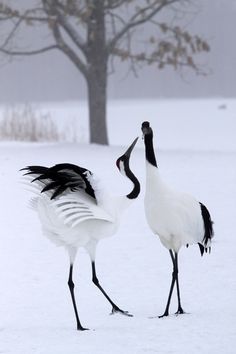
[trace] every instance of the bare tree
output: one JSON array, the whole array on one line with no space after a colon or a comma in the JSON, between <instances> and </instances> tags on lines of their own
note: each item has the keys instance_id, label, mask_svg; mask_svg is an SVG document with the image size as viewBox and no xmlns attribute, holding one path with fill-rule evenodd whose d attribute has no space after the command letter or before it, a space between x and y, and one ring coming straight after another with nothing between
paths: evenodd
<instances>
[{"instance_id":1,"label":"bare tree","mask_svg":"<svg viewBox=\"0 0 236 354\"><path fill-rule=\"evenodd\" d=\"M0 1L0 25L2 29L0 39L0 51L11 58L15 56L24 56L41 54L53 50L58 50L65 54L83 76L87 82L90 126L90 142L108 145L108 138L106 122L107 81L109 68L114 69L118 57L121 61L129 61L130 68L136 73L142 65L156 65L160 69L170 66L177 70L187 66L197 73L202 71L194 60L195 54L209 50L208 44L197 35L191 35L187 30L176 25L176 21L170 21L166 14L176 18L187 11L190 0L90 0L34 0L30 2L31 6L25 9L19 8L19 1ZM27 46L24 33L43 27L47 34L42 42L42 36L34 43L42 43L41 47ZM138 27L149 26L153 31L153 35L143 39L143 49L133 49ZM35 36L39 35L40 31L36 31Z\"/></svg>"}]
</instances>

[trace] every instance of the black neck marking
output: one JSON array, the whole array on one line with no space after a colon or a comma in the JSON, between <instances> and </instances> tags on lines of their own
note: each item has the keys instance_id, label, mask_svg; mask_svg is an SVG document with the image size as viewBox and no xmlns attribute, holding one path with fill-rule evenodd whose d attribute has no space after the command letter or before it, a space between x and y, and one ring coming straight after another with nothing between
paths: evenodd
<instances>
[{"instance_id":1,"label":"black neck marking","mask_svg":"<svg viewBox=\"0 0 236 354\"><path fill-rule=\"evenodd\" d=\"M126 160L123 160L125 175L126 173L127 178L129 178L133 184L134 185L132 191L128 194L125 196L129 199L133 199L137 198L140 192L140 184L138 180L131 170L130 171L129 163L129 159L124 159Z\"/></svg>"},{"instance_id":2,"label":"black neck marking","mask_svg":"<svg viewBox=\"0 0 236 354\"><path fill-rule=\"evenodd\" d=\"M128 199L133 199L137 198L140 192L140 184L138 180L135 176L131 171L130 169L127 174L127 177L132 181L134 185L133 189L127 196Z\"/></svg>"},{"instance_id":3,"label":"black neck marking","mask_svg":"<svg viewBox=\"0 0 236 354\"><path fill-rule=\"evenodd\" d=\"M153 145L153 135L151 134L146 134L144 135L145 151L146 159L149 163L155 167L157 167L157 164L154 150Z\"/></svg>"}]
</instances>

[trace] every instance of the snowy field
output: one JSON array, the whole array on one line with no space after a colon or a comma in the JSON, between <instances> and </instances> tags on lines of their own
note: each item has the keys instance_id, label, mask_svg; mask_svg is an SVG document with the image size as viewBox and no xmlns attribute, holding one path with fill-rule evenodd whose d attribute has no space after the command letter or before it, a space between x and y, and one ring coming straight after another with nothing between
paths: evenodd
<instances>
[{"instance_id":1,"label":"snowy field","mask_svg":"<svg viewBox=\"0 0 236 354\"><path fill-rule=\"evenodd\" d=\"M0 353L25 354L121 354L191 354L236 354L236 244L235 240L236 224L236 100L186 101L162 101L158 102L116 102L108 106L108 123L111 146L107 147L86 144L86 108L81 104L79 124L84 137L80 143L39 144L4 142L0 143L1 234L0 239ZM211 254L201 257L197 246L182 249L179 256L180 280L183 307L187 314L175 316L177 305L175 300L171 306L171 316L162 319L149 317L163 314L170 285L172 267L169 255L147 226L144 215L143 202L145 181L143 140L139 140L131 158L131 167L141 182L142 190L140 197L127 211L117 234L99 244L97 256L97 272L101 283L108 293L120 307L131 312L135 316L131 318L118 315L109 316L111 307L92 282L89 258L83 249L79 251L75 267L74 280L79 311L82 324L92 330L77 333L67 282L68 274L68 258L64 249L56 247L42 235L37 215L27 207L30 196L21 183L19 169L30 164L50 165L61 162L70 162L89 168L100 177L112 193L121 194L129 192L130 184L117 171L115 161L138 134L141 138L140 124L144 120L149 120L154 129L157 158L163 178L174 188L191 193L208 206L214 221L215 236ZM76 113L75 105L48 105L45 109L57 113L58 124L62 126L62 117L68 115L73 120Z\"/></svg>"}]
</instances>

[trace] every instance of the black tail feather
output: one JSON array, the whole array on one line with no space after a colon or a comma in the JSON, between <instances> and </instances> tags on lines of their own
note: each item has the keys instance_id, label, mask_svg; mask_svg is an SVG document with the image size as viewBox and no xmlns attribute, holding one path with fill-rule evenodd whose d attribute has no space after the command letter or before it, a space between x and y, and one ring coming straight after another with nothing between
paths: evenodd
<instances>
[{"instance_id":1,"label":"black tail feather","mask_svg":"<svg viewBox=\"0 0 236 354\"><path fill-rule=\"evenodd\" d=\"M28 171L28 172L24 174L26 175L31 174L44 174L48 169L48 167L40 166L28 166L19 170L22 171Z\"/></svg>"},{"instance_id":2,"label":"black tail feather","mask_svg":"<svg viewBox=\"0 0 236 354\"><path fill-rule=\"evenodd\" d=\"M49 183L41 190L41 193L48 191L52 189L54 189L58 187L59 185L60 187L60 183L57 181L53 181Z\"/></svg>"},{"instance_id":3,"label":"black tail feather","mask_svg":"<svg viewBox=\"0 0 236 354\"><path fill-rule=\"evenodd\" d=\"M204 231L204 236L202 241L205 246L207 246L209 241L213 238L214 234L213 227L213 222L212 222L210 214L208 210L204 204L200 203L201 211L204 225L205 233Z\"/></svg>"},{"instance_id":4,"label":"black tail feather","mask_svg":"<svg viewBox=\"0 0 236 354\"><path fill-rule=\"evenodd\" d=\"M91 185L89 176L92 175L91 171L79 166L67 163L62 164L58 164L51 167L50 168L42 166L29 166L20 170L25 171L24 175L34 175L34 179L30 182L35 182L40 181L43 183L41 193L48 191L52 191L51 199L54 199L68 189L72 191L80 190L84 190L87 194L96 200L95 193L92 185Z\"/></svg>"},{"instance_id":5,"label":"black tail feather","mask_svg":"<svg viewBox=\"0 0 236 354\"><path fill-rule=\"evenodd\" d=\"M67 188L67 186L64 186L62 185L58 187L54 192L51 197L51 200L55 198L59 195L63 193Z\"/></svg>"},{"instance_id":6,"label":"black tail feather","mask_svg":"<svg viewBox=\"0 0 236 354\"><path fill-rule=\"evenodd\" d=\"M203 245L199 243L198 244L200 250L201 256L203 256L205 249Z\"/></svg>"},{"instance_id":7,"label":"black tail feather","mask_svg":"<svg viewBox=\"0 0 236 354\"><path fill-rule=\"evenodd\" d=\"M206 206L200 202L201 212L203 220L204 228L204 236L202 241L203 242L198 244L199 246L201 255L203 255L205 251L206 253L211 251L211 246L210 248L209 243L212 239L214 235L213 224L212 219L211 221L211 216Z\"/></svg>"}]
</instances>

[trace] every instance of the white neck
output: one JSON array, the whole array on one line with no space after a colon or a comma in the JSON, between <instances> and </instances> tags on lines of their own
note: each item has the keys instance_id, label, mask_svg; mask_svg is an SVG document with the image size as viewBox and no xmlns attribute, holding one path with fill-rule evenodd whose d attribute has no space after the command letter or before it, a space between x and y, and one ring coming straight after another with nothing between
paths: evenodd
<instances>
[{"instance_id":1,"label":"white neck","mask_svg":"<svg viewBox=\"0 0 236 354\"><path fill-rule=\"evenodd\" d=\"M160 193L160 191L168 188L164 182L163 182L159 172L159 169L151 164L147 161L146 162L146 192L150 191L152 193L155 189L155 191L159 190Z\"/></svg>"},{"instance_id":2,"label":"white neck","mask_svg":"<svg viewBox=\"0 0 236 354\"><path fill-rule=\"evenodd\" d=\"M120 217L123 213L129 206L132 202L132 199L130 199L125 196L110 196L106 195L101 201L101 207L105 210L111 215L115 218L120 218Z\"/></svg>"}]
</instances>

